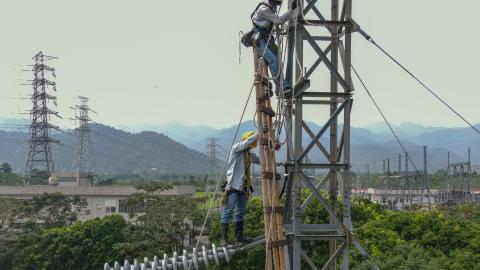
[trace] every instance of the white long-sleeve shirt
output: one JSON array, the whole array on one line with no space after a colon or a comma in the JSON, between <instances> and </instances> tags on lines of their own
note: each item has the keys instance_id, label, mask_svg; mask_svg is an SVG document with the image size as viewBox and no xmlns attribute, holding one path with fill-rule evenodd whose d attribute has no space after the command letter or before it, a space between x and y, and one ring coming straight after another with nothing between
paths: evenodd
<instances>
[{"instance_id":1,"label":"white long-sleeve shirt","mask_svg":"<svg viewBox=\"0 0 480 270\"><path fill-rule=\"evenodd\" d=\"M226 190L234 189L236 190L243 191L244 180L245 174L245 156L249 150L248 147L258 139L258 134L253 135L246 140L239 143L233 145L230 155L228 159L228 168L226 174L227 179L227 183ZM252 163L258 163L258 158L252 152Z\"/></svg>"},{"instance_id":2,"label":"white long-sleeve shirt","mask_svg":"<svg viewBox=\"0 0 480 270\"><path fill-rule=\"evenodd\" d=\"M258 9L253 13L252 19L253 23L259 27L263 28L268 29L273 25L271 24L282 24L288 21L290 17L293 13L293 9L290 9L285 13L282 15L278 15L269 7L265 5L260 5Z\"/></svg>"}]
</instances>

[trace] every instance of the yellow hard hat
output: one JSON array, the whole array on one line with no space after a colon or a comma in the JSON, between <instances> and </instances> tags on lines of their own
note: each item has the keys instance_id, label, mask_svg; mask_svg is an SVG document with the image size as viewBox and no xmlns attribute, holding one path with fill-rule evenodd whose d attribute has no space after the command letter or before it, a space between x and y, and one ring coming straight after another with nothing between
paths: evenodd
<instances>
[{"instance_id":1,"label":"yellow hard hat","mask_svg":"<svg viewBox=\"0 0 480 270\"><path fill-rule=\"evenodd\" d=\"M253 131L246 131L248 132L244 132L242 135L242 141L244 141L248 139L250 137L254 136L255 134L255 132Z\"/></svg>"},{"instance_id":2,"label":"yellow hard hat","mask_svg":"<svg viewBox=\"0 0 480 270\"><path fill-rule=\"evenodd\" d=\"M242 141L246 141L249 138L255 135L255 132L253 131L247 131L242 134ZM250 146L251 148L255 148L257 145L257 140L255 140Z\"/></svg>"}]
</instances>

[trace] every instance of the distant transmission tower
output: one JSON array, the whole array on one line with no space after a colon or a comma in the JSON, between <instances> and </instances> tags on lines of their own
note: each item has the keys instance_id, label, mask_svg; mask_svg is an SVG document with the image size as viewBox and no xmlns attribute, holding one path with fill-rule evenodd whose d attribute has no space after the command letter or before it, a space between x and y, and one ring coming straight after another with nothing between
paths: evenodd
<instances>
[{"instance_id":1,"label":"distant transmission tower","mask_svg":"<svg viewBox=\"0 0 480 270\"><path fill-rule=\"evenodd\" d=\"M51 115L61 118L57 112L52 110L48 107L51 102L56 106L57 104L57 98L47 92L52 89L56 92L56 83L47 79L50 75L55 77L55 69L44 64L45 60L57 59L54 57L47 56L40 52L33 57L35 61L33 69L34 78L32 82L33 93L31 96L33 106L30 112L31 124L29 128L30 136L28 157L25 174L27 179L38 176L49 176L54 170L54 164L51 151L51 144L60 142L51 138L50 133L50 129L58 130L58 126L53 125L49 123Z\"/></svg>"},{"instance_id":2,"label":"distant transmission tower","mask_svg":"<svg viewBox=\"0 0 480 270\"><path fill-rule=\"evenodd\" d=\"M78 142L75 150L74 169L77 172L81 173L85 172L90 173L94 172L94 168L93 153L90 134L92 131L89 124L92 121L89 117L89 112L92 112L96 114L87 104L89 100L88 98L83 96L78 96L80 103L74 107L70 107L75 111L75 118L73 118L78 124L76 128L75 127L75 132L78 137Z\"/></svg>"},{"instance_id":3,"label":"distant transmission tower","mask_svg":"<svg viewBox=\"0 0 480 270\"><path fill-rule=\"evenodd\" d=\"M219 149L220 151L220 146L221 145L217 144L217 139L215 138L209 138L209 142L207 145L207 150L208 148L207 154L208 154L210 159L209 168L209 172L211 173L215 171L217 167L217 155L220 154Z\"/></svg>"}]
</instances>

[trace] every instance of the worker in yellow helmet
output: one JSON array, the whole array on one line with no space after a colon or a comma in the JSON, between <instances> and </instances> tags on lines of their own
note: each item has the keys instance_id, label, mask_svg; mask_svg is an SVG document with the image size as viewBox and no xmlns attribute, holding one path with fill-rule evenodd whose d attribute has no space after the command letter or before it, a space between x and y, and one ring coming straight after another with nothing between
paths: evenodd
<instances>
[{"instance_id":1,"label":"worker in yellow helmet","mask_svg":"<svg viewBox=\"0 0 480 270\"><path fill-rule=\"evenodd\" d=\"M253 191L251 183L251 177L250 172L251 162L259 164L259 158L250 150L257 146L258 136L255 132L251 131L242 134L242 142L233 145L228 160L228 168L226 174L227 181L224 186L224 208L221 217L221 245L226 245L227 241L229 221L233 215L234 225L235 243L240 244L250 241L243 236L243 223L246 210L247 201Z\"/></svg>"}]
</instances>

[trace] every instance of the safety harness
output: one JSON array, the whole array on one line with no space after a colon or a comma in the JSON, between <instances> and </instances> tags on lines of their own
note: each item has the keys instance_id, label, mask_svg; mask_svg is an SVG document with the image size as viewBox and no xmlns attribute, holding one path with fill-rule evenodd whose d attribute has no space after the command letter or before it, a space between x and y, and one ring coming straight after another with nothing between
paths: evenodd
<instances>
[{"instance_id":1,"label":"safety harness","mask_svg":"<svg viewBox=\"0 0 480 270\"><path fill-rule=\"evenodd\" d=\"M260 7L264 6L267 7L273 11L272 7L266 2L260 2L250 16L253 25L253 29L248 32L244 34L241 32L243 35L241 38L241 43L246 47L253 47L256 43L256 39L261 38L268 38L268 36L271 32L273 25L273 24L268 28L264 28L258 25L254 22L253 17ZM255 37L256 32L261 33L259 34L263 37Z\"/></svg>"},{"instance_id":2,"label":"safety harness","mask_svg":"<svg viewBox=\"0 0 480 270\"><path fill-rule=\"evenodd\" d=\"M247 198L248 199L253 191L251 175L251 155L250 151L246 151L244 155L245 161L245 174L243 184L243 189L244 193Z\"/></svg>"},{"instance_id":3,"label":"safety harness","mask_svg":"<svg viewBox=\"0 0 480 270\"><path fill-rule=\"evenodd\" d=\"M274 12L273 8L266 2L260 2L252 13L250 17L253 25L257 28L263 30L268 33L270 33L273 26L273 24L271 24L271 26L267 28L264 28L258 25L254 22L253 17L258 10L261 6L264 6L268 8Z\"/></svg>"}]
</instances>

